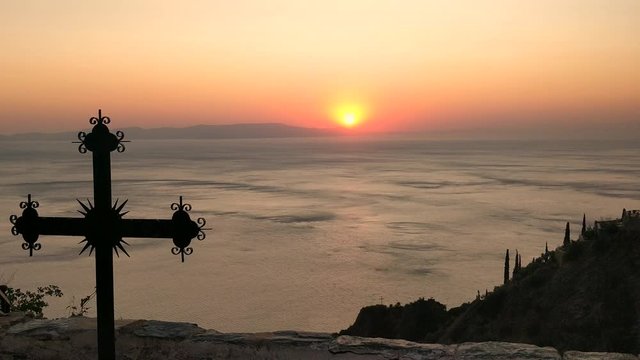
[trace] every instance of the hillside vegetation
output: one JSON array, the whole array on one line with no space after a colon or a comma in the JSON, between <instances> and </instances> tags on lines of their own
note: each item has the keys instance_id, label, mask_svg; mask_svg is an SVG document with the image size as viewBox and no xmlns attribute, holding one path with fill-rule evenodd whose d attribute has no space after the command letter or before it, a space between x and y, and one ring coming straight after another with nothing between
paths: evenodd
<instances>
[{"instance_id":1,"label":"hillside vegetation","mask_svg":"<svg viewBox=\"0 0 640 360\"><path fill-rule=\"evenodd\" d=\"M546 252L525 267L521 267L506 283L474 301L446 311L445 306L432 299L420 299L412 304L387 306L379 305L363 308L354 324L340 334L394 338L447 344L471 341L503 341L527 343L567 350L640 353L640 223L637 218L631 219L622 219L601 223L598 229L584 229L578 241L565 240L565 244L554 251Z\"/></svg>"}]
</instances>

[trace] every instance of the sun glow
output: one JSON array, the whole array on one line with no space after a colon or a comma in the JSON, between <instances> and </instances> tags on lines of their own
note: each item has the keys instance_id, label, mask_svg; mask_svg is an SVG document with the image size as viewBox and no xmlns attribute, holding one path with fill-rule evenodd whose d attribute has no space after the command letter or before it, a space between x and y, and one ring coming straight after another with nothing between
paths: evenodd
<instances>
[{"instance_id":1,"label":"sun glow","mask_svg":"<svg viewBox=\"0 0 640 360\"><path fill-rule=\"evenodd\" d=\"M355 127L361 124L366 116L364 107L360 105L349 104L337 106L334 110L333 115L334 120L342 127L351 128Z\"/></svg>"},{"instance_id":2,"label":"sun glow","mask_svg":"<svg viewBox=\"0 0 640 360\"><path fill-rule=\"evenodd\" d=\"M354 126L357 122L357 121L356 117L354 113L349 113L345 114L342 120L343 124L348 127Z\"/></svg>"}]
</instances>

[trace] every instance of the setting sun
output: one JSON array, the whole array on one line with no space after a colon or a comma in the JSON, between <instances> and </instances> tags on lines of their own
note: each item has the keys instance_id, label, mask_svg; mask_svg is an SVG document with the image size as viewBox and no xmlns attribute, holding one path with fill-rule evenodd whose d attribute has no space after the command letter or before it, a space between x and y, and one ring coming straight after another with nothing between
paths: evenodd
<instances>
[{"instance_id":1,"label":"setting sun","mask_svg":"<svg viewBox=\"0 0 640 360\"><path fill-rule=\"evenodd\" d=\"M348 128L352 128L357 126L361 124L365 117L365 112L363 107L359 105L349 104L345 105L341 105L335 108L333 116L336 121L340 126Z\"/></svg>"},{"instance_id":2,"label":"setting sun","mask_svg":"<svg viewBox=\"0 0 640 360\"><path fill-rule=\"evenodd\" d=\"M355 114L353 113L348 113L343 116L342 122L344 126L351 127L357 124L357 119Z\"/></svg>"}]
</instances>

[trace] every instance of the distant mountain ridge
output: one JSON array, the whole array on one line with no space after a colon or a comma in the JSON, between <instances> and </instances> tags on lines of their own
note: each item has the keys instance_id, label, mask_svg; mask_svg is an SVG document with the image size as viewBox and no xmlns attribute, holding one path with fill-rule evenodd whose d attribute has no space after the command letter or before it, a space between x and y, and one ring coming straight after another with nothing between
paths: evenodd
<instances>
[{"instance_id":1,"label":"distant mountain ridge","mask_svg":"<svg viewBox=\"0 0 640 360\"><path fill-rule=\"evenodd\" d=\"M252 138L274 138L335 136L344 134L336 129L322 129L299 127L276 123L256 123L252 124L210 125L200 125L182 128L167 127L153 128L142 128L138 127L120 128L114 127L114 130L122 130L129 139L229 139ZM22 133L10 135L0 135L0 140L65 140L77 138L77 132L59 132L57 133Z\"/></svg>"}]
</instances>

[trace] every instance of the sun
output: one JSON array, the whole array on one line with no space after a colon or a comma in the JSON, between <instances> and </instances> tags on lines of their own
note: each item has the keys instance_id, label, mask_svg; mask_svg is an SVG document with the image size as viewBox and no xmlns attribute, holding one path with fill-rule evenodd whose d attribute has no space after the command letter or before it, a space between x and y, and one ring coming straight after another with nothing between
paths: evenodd
<instances>
[{"instance_id":1,"label":"sun","mask_svg":"<svg viewBox=\"0 0 640 360\"><path fill-rule=\"evenodd\" d=\"M342 124L347 127L351 127L355 126L358 122L358 120L355 113L350 113L345 113L343 116L342 120Z\"/></svg>"},{"instance_id":2,"label":"sun","mask_svg":"<svg viewBox=\"0 0 640 360\"><path fill-rule=\"evenodd\" d=\"M333 117L338 124L343 127L348 128L353 128L359 126L363 121L365 117L365 111L363 106L355 104L343 104L335 107L333 113Z\"/></svg>"}]
</instances>

